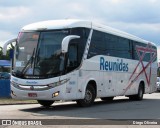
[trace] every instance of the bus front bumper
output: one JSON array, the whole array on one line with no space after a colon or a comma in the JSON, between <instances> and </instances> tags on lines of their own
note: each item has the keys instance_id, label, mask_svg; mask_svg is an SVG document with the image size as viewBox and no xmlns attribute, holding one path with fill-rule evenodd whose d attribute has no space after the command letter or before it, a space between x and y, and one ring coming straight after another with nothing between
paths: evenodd
<instances>
[{"instance_id":1,"label":"bus front bumper","mask_svg":"<svg viewBox=\"0 0 160 128\"><path fill-rule=\"evenodd\" d=\"M11 97L15 99L20 99L35 100L65 100L65 86L63 85L53 88L46 90L39 91L29 90L22 90L18 89L11 85Z\"/></svg>"}]
</instances>

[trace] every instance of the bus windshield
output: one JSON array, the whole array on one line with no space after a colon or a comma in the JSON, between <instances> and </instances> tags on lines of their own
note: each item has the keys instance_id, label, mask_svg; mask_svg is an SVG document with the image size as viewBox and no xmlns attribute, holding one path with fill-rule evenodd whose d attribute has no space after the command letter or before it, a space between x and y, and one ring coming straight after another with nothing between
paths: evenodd
<instances>
[{"instance_id":1,"label":"bus windshield","mask_svg":"<svg viewBox=\"0 0 160 128\"><path fill-rule=\"evenodd\" d=\"M16 48L15 61L14 65L14 69L13 73L14 75L23 77L24 76L43 76L59 74L62 70L63 72L64 64L64 58L61 52L61 43L64 37L68 35L68 31L66 30L64 31L60 30L62 31L58 31L38 32L28 32L20 33L18 38L18 42Z\"/></svg>"},{"instance_id":2,"label":"bus windshield","mask_svg":"<svg viewBox=\"0 0 160 128\"><path fill-rule=\"evenodd\" d=\"M34 74L37 75L42 75L59 74L62 70L63 72L64 66L64 58L61 52L61 44L64 37L67 36L67 30L66 32L58 31L53 31L51 32L42 32L40 37L39 42L37 49L37 57L35 61L35 70Z\"/></svg>"}]
</instances>

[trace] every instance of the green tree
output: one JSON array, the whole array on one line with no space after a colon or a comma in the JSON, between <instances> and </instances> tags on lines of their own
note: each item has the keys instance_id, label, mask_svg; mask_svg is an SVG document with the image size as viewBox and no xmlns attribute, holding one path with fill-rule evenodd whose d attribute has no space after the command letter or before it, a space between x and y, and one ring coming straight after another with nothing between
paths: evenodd
<instances>
[{"instance_id":1,"label":"green tree","mask_svg":"<svg viewBox=\"0 0 160 128\"><path fill-rule=\"evenodd\" d=\"M0 60L10 60L10 49L14 49L14 47L11 43L10 47L11 46L8 50L7 48L7 53L5 57L3 54L2 50L4 49L0 46Z\"/></svg>"},{"instance_id":2,"label":"green tree","mask_svg":"<svg viewBox=\"0 0 160 128\"><path fill-rule=\"evenodd\" d=\"M3 49L0 45L0 60L4 59L3 58L3 54L2 51Z\"/></svg>"}]
</instances>

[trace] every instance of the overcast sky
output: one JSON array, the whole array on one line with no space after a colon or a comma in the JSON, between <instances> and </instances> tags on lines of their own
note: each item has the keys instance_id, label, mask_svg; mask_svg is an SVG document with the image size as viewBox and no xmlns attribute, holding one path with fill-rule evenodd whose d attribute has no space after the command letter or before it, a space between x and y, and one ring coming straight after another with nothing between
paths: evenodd
<instances>
[{"instance_id":1,"label":"overcast sky","mask_svg":"<svg viewBox=\"0 0 160 128\"><path fill-rule=\"evenodd\" d=\"M160 0L24 0L0 0L0 38L1 46L4 41L13 37L17 37L18 33L23 26L34 22L46 20L50 20L70 18L75 18L95 21L127 32L137 36L155 43L158 46L160 46Z\"/></svg>"}]
</instances>

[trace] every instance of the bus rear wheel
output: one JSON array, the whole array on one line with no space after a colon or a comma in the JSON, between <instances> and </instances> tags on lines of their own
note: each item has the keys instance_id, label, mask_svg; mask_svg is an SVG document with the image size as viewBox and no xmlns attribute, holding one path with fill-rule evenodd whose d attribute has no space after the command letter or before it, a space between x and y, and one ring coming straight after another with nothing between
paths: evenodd
<instances>
[{"instance_id":1,"label":"bus rear wheel","mask_svg":"<svg viewBox=\"0 0 160 128\"><path fill-rule=\"evenodd\" d=\"M77 100L77 104L82 107L88 107L92 105L93 104L96 97L96 92L95 88L91 85L88 85L86 89L85 95L84 99Z\"/></svg>"},{"instance_id":2,"label":"bus rear wheel","mask_svg":"<svg viewBox=\"0 0 160 128\"><path fill-rule=\"evenodd\" d=\"M140 84L139 88L138 89L138 94L129 96L130 101L131 100L135 100L139 101L143 99L144 90L143 85Z\"/></svg>"},{"instance_id":3,"label":"bus rear wheel","mask_svg":"<svg viewBox=\"0 0 160 128\"><path fill-rule=\"evenodd\" d=\"M54 102L55 101L47 100L37 100L39 104L45 107L50 107Z\"/></svg>"}]
</instances>

